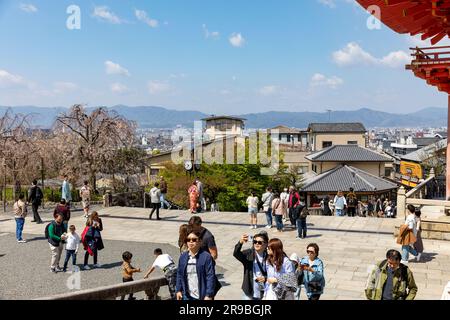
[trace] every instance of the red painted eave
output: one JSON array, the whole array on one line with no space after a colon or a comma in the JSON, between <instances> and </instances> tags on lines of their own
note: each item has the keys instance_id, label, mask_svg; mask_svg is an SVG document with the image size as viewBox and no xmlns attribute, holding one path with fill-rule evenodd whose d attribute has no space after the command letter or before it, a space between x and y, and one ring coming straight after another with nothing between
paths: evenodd
<instances>
[{"instance_id":1,"label":"red painted eave","mask_svg":"<svg viewBox=\"0 0 450 320\"><path fill-rule=\"evenodd\" d=\"M434 44L438 42L446 36L450 36L450 1L426 0L355 0L368 11L371 6L378 6L381 21L386 25L397 33L414 35L421 34L422 40L431 39L431 43Z\"/></svg>"}]
</instances>

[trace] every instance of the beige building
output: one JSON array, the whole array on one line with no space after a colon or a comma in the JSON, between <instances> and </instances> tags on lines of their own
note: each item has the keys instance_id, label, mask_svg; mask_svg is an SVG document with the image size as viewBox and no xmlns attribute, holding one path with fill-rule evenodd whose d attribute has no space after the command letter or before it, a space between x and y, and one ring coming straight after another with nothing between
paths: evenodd
<instances>
[{"instance_id":1,"label":"beige building","mask_svg":"<svg viewBox=\"0 0 450 320\"><path fill-rule=\"evenodd\" d=\"M334 145L357 145L363 147L367 147L366 138L366 130L363 124L359 123L311 123L308 127L308 140L312 151L319 151Z\"/></svg>"},{"instance_id":2,"label":"beige building","mask_svg":"<svg viewBox=\"0 0 450 320\"><path fill-rule=\"evenodd\" d=\"M227 137L231 135L242 136L245 127L244 124L245 119L236 117L226 116L213 116L206 118L202 119L205 123L204 133L212 140L220 138Z\"/></svg>"},{"instance_id":3,"label":"beige building","mask_svg":"<svg viewBox=\"0 0 450 320\"><path fill-rule=\"evenodd\" d=\"M362 170L375 176L381 177L385 176L385 164L392 162L392 159L384 155L363 147L356 145L335 145L311 154L310 154L305 157L310 163L310 170L319 175L336 167L342 165L349 165L360 170Z\"/></svg>"}]
</instances>

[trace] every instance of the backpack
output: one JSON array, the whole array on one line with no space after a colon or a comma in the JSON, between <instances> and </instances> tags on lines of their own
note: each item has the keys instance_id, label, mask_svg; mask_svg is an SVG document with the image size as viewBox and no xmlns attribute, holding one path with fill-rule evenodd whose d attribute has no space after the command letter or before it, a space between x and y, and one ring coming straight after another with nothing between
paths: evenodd
<instances>
[{"instance_id":1,"label":"backpack","mask_svg":"<svg viewBox=\"0 0 450 320\"><path fill-rule=\"evenodd\" d=\"M36 185L35 194L35 198L34 202L38 205L41 205L43 197L43 195L42 190L38 187Z\"/></svg>"},{"instance_id":2,"label":"backpack","mask_svg":"<svg viewBox=\"0 0 450 320\"><path fill-rule=\"evenodd\" d=\"M356 206L357 202L355 197L351 196L350 196L347 202L348 202L348 205L352 206Z\"/></svg>"},{"instance_id":3,"label":"backpack","mask_svg":"<svg viewBox=\"0 0 450 320\"><path fill-rule=\"evenodd\" d=\"M304 207L303 207L300 214L300 218L302 219L306 219L309 214L309 211L306 206Z\"/></svg>"},{"instance_id":4,"label":"backpack","mask_svg":"<svg viewBox=\"0 0 450 320\"><path fill-rule=\"evenodd\" d=\"M49 237L49 229L50 225L54 222L52 221L53 222L48 223L45 228L45 237L48 241Z\"/></svg>"}]
</instances>

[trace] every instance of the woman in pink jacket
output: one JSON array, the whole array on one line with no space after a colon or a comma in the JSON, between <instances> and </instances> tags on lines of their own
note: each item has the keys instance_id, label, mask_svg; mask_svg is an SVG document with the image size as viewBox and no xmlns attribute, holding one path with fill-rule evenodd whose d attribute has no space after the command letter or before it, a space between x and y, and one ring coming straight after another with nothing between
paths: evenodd
<instances>
[{"instance_id":1,"label":"woman in pink jacket","mask_svg":"<svg viewBox=\"0 0 450 320\"><path fill-rule=\"evenodd\" d=\"M272 213L275 217L276 225L278 233L283 231L283 215L286 210L286 202L281 199L278 193L274 193L274 198L272 201Z\"/></svg>"}]
</instances>

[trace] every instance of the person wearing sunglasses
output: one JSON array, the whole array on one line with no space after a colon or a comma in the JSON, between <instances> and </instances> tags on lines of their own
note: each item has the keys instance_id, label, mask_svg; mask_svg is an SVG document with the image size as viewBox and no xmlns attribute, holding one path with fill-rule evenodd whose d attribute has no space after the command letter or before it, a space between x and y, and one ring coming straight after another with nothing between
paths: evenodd
<instances>
[{"instance_id":1,"label":"person wearing sunglasses","mask_svg":"<svg viewBox=\"0 0 450 320\"><path fill-rule=\"evenodd\" d=\"M215 295L215 282L216 278L215 271L215 265L210 253L202 249L201 248L201 233L197 230L191 227L190 227L185 241L187 245L188 251L182 253L179 259L179 263L177 272L176 293L177 300L212 300Z\"/></svg>"},{"instance_id":2,"label":"person wearing sunglasses","mask_svg":"<svg viewBox=\"0 0 450 320\"><path fill-rule=\"evenodd\" d=\"M244 234L235 246L233 255L237 260L241 262L244 268L244 272L242 286L244 300L261 300L263 296L267 274L266 262L267 256L267 251L266 253L267 245L269 240L268 235L265 231L262 231L252 237L246 234ZM251 243L252 247L248 249L242 250L243 244L249 242Z\"/></svg>"},{"instance_id":3,"label":"person wearing sunglasses","mask_svg":"<svg viewBox=\"0 0 450 320\"><path fill-rule=\"evenodd\" d=\"M319 253L319 246L314 243L310 243L307 247L307 254L300 262L299 268L303 271L303 282L308 300L319 300L325 286L324 269L322 260L318 257Z\"/></svg>"},{"instance_id":4,"label":"person wearing sunglasses","mask_svg":"<svg viewBox=\"0 0 450 320\"><path fill-rule=\"evenodd\" d=\"M294 294L298 288L297 280L295 273L294 266L286 254L283 249L283 244L281 240L276 238L274 238L269 241L267 248L267 252L268 256L266 261L267 275L267 282L264 293L263 300L294 300Z\"/></svg>"}]
</instances>

